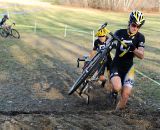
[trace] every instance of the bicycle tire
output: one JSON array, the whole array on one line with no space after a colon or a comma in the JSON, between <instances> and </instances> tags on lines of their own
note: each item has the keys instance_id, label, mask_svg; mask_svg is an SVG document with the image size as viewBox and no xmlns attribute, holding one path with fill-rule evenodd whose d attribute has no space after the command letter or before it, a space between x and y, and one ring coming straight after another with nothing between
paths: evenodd
<instances>
[{"instance_id":1,"label":"bicycle tire","mask_svg":"<svg viewBox=\"0 0 160 130\"><path fill-rule=\"evenodd\" d=\"M20 36L19 32L15 29L11 29L11 35L15 38L19 39L20 37Z\"/></svg>"},{"instance_id":2,"label":"bicycle tire","mask_svg":"<svg viewBox=\"0 0 160 130\"><path fill-rule=\"evenodd\" d=\"M83 72L79 77L71 88L68 93L70 95L77 90L80 86L90 74L95 72L97 70L97 66L100 62L101 58L101 55L99 52L100 55L96 55L93 59L93 60L89 65Z\"/></svg>"},{"instance_id":3,"label":"bicycle tire","mask_svg":"<svg viewBox=\"0 0 160 130\"><path fill-rule=\"evenodd\" d=\"M5 32L3 28L0 28L0 35L5 38L8 37L9 33L8 35L6 31Z\"/></svg>"}]
</instances>

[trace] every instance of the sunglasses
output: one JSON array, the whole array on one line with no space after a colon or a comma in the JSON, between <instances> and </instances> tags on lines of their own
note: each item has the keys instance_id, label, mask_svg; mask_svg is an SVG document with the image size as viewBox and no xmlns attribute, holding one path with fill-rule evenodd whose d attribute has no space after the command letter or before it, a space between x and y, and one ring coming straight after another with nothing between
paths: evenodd
<instances>
[{"instance_id":1,"label":"sunglasses","mask_svg":"<svg viewBox=\"0 0 160 130\"><path fill-rule=\"evenodd\" d=\"M136 23L131 23L131 27L138 28L140 28L140 25L134 24Z\"/></svg>"},{"instance_id":2,"label":"sunglasses","mask_svg":"<svg viewBox=\"0 0 160 130\"><path fill-rule=\"evenodd\" d=\"M97 36L100 37L105 37L105 35L103 36Z\"/></svg>"}]
</instances>

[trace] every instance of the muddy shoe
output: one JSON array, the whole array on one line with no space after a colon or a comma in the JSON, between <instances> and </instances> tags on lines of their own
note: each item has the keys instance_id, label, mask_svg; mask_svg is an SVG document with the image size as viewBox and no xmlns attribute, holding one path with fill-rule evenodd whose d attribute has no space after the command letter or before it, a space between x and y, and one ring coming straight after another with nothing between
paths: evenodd
<instances>
[{"instance_id":1,"label":"muddy shoe","mask_svg":"<svg viewBox=\"0 0 160 130\"><path fill-rule=\"evenodd\" d=\"M123 116L125 112L124 109L118 109L116 108L113 112L112 110L112 114L113 114L117 116Z\"/></svg>"},{"instance_id":2,"label":"muddy shoe","mask_svg":"<svg viewBox=\"0 0 160 130\"><path fill-rule=\"evenodd\" d=\"M109 96L110 100L110 104L112 105L116 105L117 101L118 92L111 92Z\"/></svg>"}]
</instances>

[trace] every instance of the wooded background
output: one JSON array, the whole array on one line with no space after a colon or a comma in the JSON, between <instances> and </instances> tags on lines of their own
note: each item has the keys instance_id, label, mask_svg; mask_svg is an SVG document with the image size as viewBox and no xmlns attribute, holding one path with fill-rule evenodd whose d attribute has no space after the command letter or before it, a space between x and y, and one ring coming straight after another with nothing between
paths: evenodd
<instances>
[{"instance_id":1,"label":"wooded background","mask_svg":"<svg viewBox=\"0 0 160 130\"><path fill-rule=\"evenodd\" d=\"M67 5L83 7L88 8L88 7L91 8L101 9L108 10L112 10L116 11L119 10L124 11L128 10L137 9L149 11L153 11L160 12L160 0L56 0L56 1L58 4Z\"/></svg>"}]
</instances>

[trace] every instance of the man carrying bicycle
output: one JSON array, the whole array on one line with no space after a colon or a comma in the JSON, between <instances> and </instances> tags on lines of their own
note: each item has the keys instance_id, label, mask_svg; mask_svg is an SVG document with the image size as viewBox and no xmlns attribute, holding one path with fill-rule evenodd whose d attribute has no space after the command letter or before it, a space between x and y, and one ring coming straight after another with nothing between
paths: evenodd
<instances>
[{"instance_id":1,"label":"man carrying bicycle","mask_svg":"<svg viewBox=\"0 0 160 130\"><path fill-rule=\"evenodd\" d=\"M117 44L116 53L111 66L110 76L113 87L112 97L114 97L115 98L119 92L121 92L121 96L116 108L116 110L120 110L124 108L125 108L127 102L132 90L134 79L134 68L133 59L135 56L139 58L139 59L143 59L144 57L144 47L145 39L144 35L139 32L139 30L143 24L144 24L145 20L142 13L139 11L137 10L130 13L128 28L126 29L121 29L115 32L115 35L121 40L127 44L127 47L125 47L121 44Z\"/></svg>"},{"instance_id":2,"label":"man carrying bicycle","mask_svg":"<svg viewBox=\"0 0 160 130\"><path fill-rule=\"evenodd\" d=\"M107 39L108 39L108 35L107 37L108 32L107 32L106 28L101 28L103 29L98 30L95 36L98 37L94 42L94 46L92 52L90 54L90 58L94 57L94 55L98 52L96 51L103 50L105 48ZM109 77L110 73L109 74L110 69L110 65L112 61L112 59L110 54L111 53L107 54L107 63L105 63L100 74L101 74L99 78L102 82L101 86L104 87L106 82L106 79L104 75L106 67L107 67L107 74L109 79L110 75Z\"/></svg>"}]
</instances>

